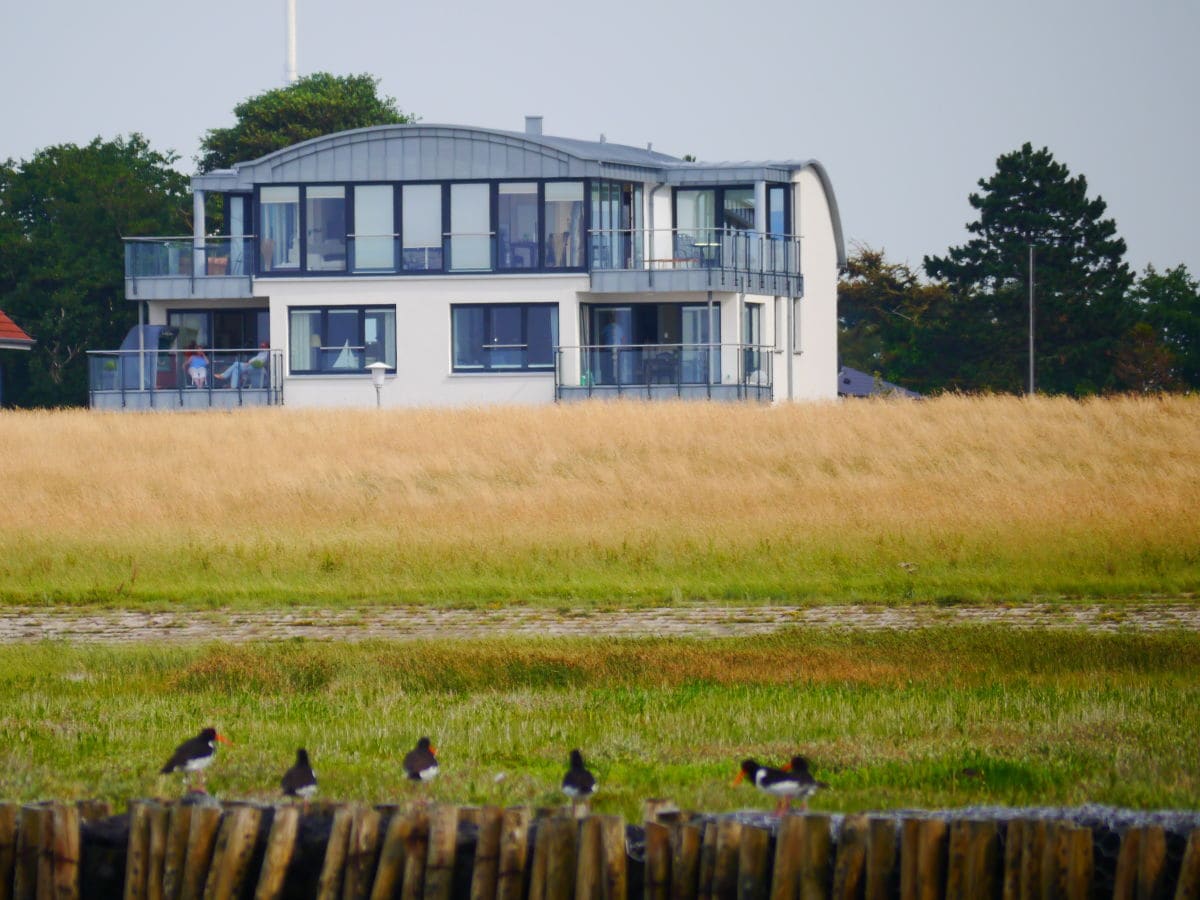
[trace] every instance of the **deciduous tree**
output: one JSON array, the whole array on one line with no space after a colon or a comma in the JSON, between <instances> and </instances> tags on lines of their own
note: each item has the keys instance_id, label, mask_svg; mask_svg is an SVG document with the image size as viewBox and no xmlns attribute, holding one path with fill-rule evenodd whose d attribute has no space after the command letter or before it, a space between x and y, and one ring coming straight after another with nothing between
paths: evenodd
<instances>
[{"instance_id":1,"label":"deciduous tree","mask_svg":"<svg viewBox=\"0 0 1200 900\"><path fill-rule=\"evenodd\" d=\"M6 402L24 406L72 405L87 402L86 350L114 348L136 319L136 307L124 298L123 236L180 233L190 229L187 179L172 167L177 156L152 150L144 137L134 134L106 142L98 138L83 147L68 143L43 149L25 162L8 161L0 167L0 305L38 340L32 352L6 355Z\"/></svg>"},{"instance_id":2,"label":"deciduous tree","mask_svg":"<svg viewBox=\"0 0 1200 900\"><path fill-rule=\"evenodd\" d=\"M201 172L229 167L238 162L253 160L276 150L313 138L340 131L377 125L413 122L414 118L399 111L394 98L378 95L378 79L368 75L335 76L328 73L313 73L286 87L269 90L243 101L233 109L237 122L232 127L209 129L201 143L202 154L197 160Z\"/></svg>"},{"instance_id":3,"label":"deciduous tree","mask_svg":"<svg viewBox=\"0 0 1200 900\"><path fill-rule=\"evenodd\" d=\"M1133 298L1138 303L1145 321L1171 356L1171 375L1179 385L1195 390L1200 388L1200 282L1191 276L1186 266L1182 264L1161 273L1149 265L1133 289Z\"/></svg>"}]
</instances>

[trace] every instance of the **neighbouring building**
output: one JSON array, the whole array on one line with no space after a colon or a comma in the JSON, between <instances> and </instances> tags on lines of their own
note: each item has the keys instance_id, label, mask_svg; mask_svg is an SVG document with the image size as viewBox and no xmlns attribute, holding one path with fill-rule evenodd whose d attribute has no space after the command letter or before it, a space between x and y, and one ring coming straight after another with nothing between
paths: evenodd
<instances>
[{"instance_id":1,"label":"neighbouring building","mask_svg":"<svg viewBox=\"0 0 1200 900\"><path fill-rule=\"evenodd\" d=\"M17 350L30 351L36 342L8 316L0 310L0 350ZM3 406L3 368L0 366L0 406Z\"/></svg>"},{"instance_id":2,"label":"neighbouring building","mask_svg":"<svg viewBox=\"0 0 1200 900\"><path fill-rule=\"evenodd\" d=\"M91 352L92 406L123 408L259 405L330 406L542 403L600 397L697 398L770 401L835 399L838 395L836 295L845 255L837 204L825 169L815 161L705 163L684 161L651 149L543 135L540 117L528 117L524 132L419 124L372 127L317 138L232 167L192 177L196 231L188 237L135 237L126 242L126 297L139 304L139 324L120 349ZM221 235L207 235L206 213L213 195L220 196ZM372 391L372 368L383 377Z\"/></svg>"}]
</instances>

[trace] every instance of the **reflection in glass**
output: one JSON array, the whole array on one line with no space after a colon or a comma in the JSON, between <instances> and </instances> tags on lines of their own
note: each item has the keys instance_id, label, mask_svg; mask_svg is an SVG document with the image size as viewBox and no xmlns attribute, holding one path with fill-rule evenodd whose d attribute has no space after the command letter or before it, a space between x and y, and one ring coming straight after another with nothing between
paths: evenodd
<instances>
[{"instance_id":1,"label":"reflection in glass","mask_svg":"<svg viewBox=\"0 0 1200 900\"><path fill-rule=\"evenodd\" d=\"M341 186L311 186L306 189L306 268L311 271L344 271L346 267L346 232L345 189Z\"/></svg>"},{"instance_id":2,"label":"reflection in glass","mask_svg":"<svg viewBox=\"0 0 1200 900\"><path fill-rule=\"evenodd\" d=\"M262 271L299 268L299 187L261 187L260 192L260 212L261 222L260 257Z\"/></svg>"},{"instance_id":3,"label":"reflection in glass","mask_svg":"<svg viewBox=\"0 0 1200 900\"><path fill-rule=\"evenodd\" d=\"M405 185L402 191L403 269L408 270L441 270L443 266L442 190L440 185Z\"/></svg>"},{"instance_id":4,"label":"reflection in glass","mask_svg":"<svg viewBox=\"0 0 1200 900\"><path fill-rule=\"evenodd\" d=\"M545 186L544 225L544 245L547 268L582 268L584 264L583 229L584 205L583 182L548 182Z\"/></svg>"},{"instance_id":5,"label":"reflection in glass","mask_svg":"<svg viewBox=\"0 0 1200 900\"><path fill-rule=\"evenodd\" d=\"M356 271L391 271L394 267L394 212L392 187L388 185L367 185L354 187L354 267Z\"/></svg>"},{"instance_id":6,"label":"reflection in glass","mask_svg":"<svg viewBox=\"0 0 1200 900\"><path fill-rule=\"evenodd\" d=\"M681 190L676 192L676 257L703 261L709 257L716 245L715 190Z\"/></svg>"},{"instance_id":7,"label":"reflection in glass","mask_svg":"<svg viewBox=\"0 0 1200 900\"><path fill-rule=\"evenodd\" d=\"M497 205L498 215L497 227L499 267L507 269L525 269L536 268L539 264L538 253L537 186L535 182L499 184Z\"/></svg>"},{"instance_id":8,"label":"reflection in glass","mask_svg":"<svg viewBox=\"0 0 1200 900\"><path fill-rule=\"evenodd\" d=\"M450 207L451 228L450 249L450 268L454 271L476 271L491 269L490 236L489 185L480 183L451 184Z\"/></svg>"}]
</instances>

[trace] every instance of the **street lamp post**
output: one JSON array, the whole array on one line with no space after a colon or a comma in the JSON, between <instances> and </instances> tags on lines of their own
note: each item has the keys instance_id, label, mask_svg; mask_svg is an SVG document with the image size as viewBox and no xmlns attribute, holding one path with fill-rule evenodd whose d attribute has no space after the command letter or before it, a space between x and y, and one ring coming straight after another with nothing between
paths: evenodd
<instances>
[{"instance_id":1,"label":"street lamp post","mask_svg":"<svg viewBox=\"0 0 1200 900\"><path fill-rule=\"evenodd\" d=\"M1035 244L1029 244L1028 281L1029 332L1028 337L1028 396L1033 396L1035 392L1034 333L1034 274Z\"/></svg>"},{"instance_id":2,"label":"street lamp post","mask_svg":"<svg viewBox=\"0 0 1200 900\"><path fill-rule=\"evenodd\" d=\"M377 409L381 407L381 390L384 383L385 374L388 367L386 363L377 361L365 367L370 371L372 382L376 393L377 403Z\"/></svg>"}]
</instances>

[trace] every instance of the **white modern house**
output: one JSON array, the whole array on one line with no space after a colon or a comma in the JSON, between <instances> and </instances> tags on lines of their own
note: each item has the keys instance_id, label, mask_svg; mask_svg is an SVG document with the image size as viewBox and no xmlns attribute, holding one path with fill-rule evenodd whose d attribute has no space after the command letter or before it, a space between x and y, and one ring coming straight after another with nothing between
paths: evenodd
<instances>
[{"instance_id":1,"label":"white modern house","mask_svg":"<svg viewBox=\"0 0 1200 900\"><path fill-rule=\"evenodd\" d=\"M196 228L191 236L133 238L126 242L126 297L138 303L140 322L120 349L91 353L93 407L130 408L255 405L390 406L544 403L601 397L684 398L773 401L837 398L836 290L845 254L837 205L827 174L816 161L706 163L685 161L645 148L543 135L540 117L529 117L523 132L422 124L379 126L320 137L232 167L192 177ZM221 197L221 235L209 235L205 213L213 194ZM378 394L372 388L372 371L383 374Z\"/></svg>"}]
</instances>

